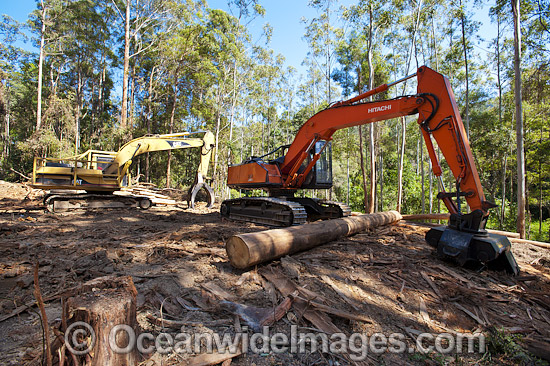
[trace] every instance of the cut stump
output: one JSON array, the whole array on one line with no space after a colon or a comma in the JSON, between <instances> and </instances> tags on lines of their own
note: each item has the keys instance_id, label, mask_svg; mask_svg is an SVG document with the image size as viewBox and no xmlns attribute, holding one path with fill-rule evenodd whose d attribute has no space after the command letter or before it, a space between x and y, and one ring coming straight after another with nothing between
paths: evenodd
<instances>
[{"instance_id":1,"label":"cut stump","mask_svg":"<svg viewBox=\"0 0 550 366\"><path fill-rule=\"evenodd\" d=\"M66 356L68 360L77 360L79 365L86 366L126 366L135 365L139 362L137 350L130 337L137 334L136 305L137 291L130 276L121 277L111 276L105 276L89 281L82 285L77 294L66 299L64 303L64 311L61 329L65 336L67 350ZM128 331L120 330L114 333L113 328L118 325L124 325ZM121 352L125 347L129 350Z\"/></svg>"}]
</instances>

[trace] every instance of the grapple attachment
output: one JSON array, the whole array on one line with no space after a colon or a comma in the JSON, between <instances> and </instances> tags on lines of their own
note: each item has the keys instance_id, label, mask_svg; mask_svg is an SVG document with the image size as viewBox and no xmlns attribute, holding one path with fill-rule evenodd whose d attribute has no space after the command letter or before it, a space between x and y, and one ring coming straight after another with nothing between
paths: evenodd
<instances>
[{"instance_id":1,"label":"grapple attachment","mask_svg":"<svg viewBox=\"0 0 550 366\"><path fill-rule=\"evenodd\" d=\"M426 235L426 240L431 246L436 247L438 256L445 259L450 259L462 266L473 268L480 268L486 265L488 269L497 270L505 270L509 273L516 275L519 273L519 268L511 252L511 244L507 237L500 235L488 233L484 230L474 233L459 231L450 227L438 227L430 229Z\"/></svg>"},{"instance_id":2,"label":"grapple attachment","mask_svg":"<svg viewBox=\"0 0 550 366\"><path fill-rule=\"evenodd\" d=\"M445 259L451 259L461 266L473 268L481 268L485 265L488 269L495 270L505 270L509 273L516 275L519 273L519 267L511 251L511 244L507 237L501 235L489 233L484 229L487 217L481 210L476 210L470 213L462 215L458 214L451 214L448 227L436 227L429 230L426 235L426 241L432 246L437 248L438 256Z\"/></svg>"}]
</instances>

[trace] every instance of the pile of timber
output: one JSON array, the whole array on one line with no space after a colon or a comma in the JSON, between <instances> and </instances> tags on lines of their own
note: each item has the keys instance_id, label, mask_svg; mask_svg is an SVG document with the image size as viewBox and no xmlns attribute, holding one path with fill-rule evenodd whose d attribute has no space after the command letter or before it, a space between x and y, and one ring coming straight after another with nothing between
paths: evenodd
<instances>
[{"instance_id":1,"label":"pile of timber","mask_svg":"<svg viewBox=\"0 0 550 366\"><path fill-rule=\"evenodd\" d=\"M147 188L139 187L124 187L119 191L114 193L116 194L126 196L138 196L143 197L143 196L147 197L156 205L177 205L177 202L169 196L159 193L155 190Z\"/></svg>"}]
</instances>

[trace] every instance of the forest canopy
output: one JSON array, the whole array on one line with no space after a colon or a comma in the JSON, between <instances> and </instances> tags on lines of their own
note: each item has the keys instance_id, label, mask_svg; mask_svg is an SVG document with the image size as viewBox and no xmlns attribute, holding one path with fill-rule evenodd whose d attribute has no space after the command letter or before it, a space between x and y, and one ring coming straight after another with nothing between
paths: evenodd
<instances>
[{"instance_id":1,"label":"forest canopy","mask_svg":"<svg viewBox=\"0 0 550 366\"><path fill-rule=\"evenodd\" d=\"M216 135L216 150L211 172L215 192L223 199L244 194L226 187L227 166L268 152L292 141L296 132L307 119L330 104L416 72L418 66L427 65L450 78L470 140L487 199L499 206L492 210L490 227L515 231L517 215L517 82L521 81L522 139L525 151L526 215L528 237L550 242L550 82L550 0L526 0L518 2L521 37L519 80L515 67L513 2L500 1L483 7L476 1L439 1L359 0L345 7L336 0L309 0L316 17L303 19L304 33L294 35L307 41L309 51L302 65L306 75L299 75L295 67L285 65L284 55L276 54L270 46L271 25L265 24L263 37L252 37L250 24L263 24L266 12L260 0L228 0L228 11L210 8L206 1L182 0L37 0L37 7L23 24L4 14L0 21L0 67L1 179L14 181L21 178L16 172L31 174L34 156L65 157L90 149L115 150L130 139L148 134L209 130ZM348 203L356 211L371 212L398 208L404 213L445 212L437 197L438 188L415 116L337 131L332 144L334 185L331 190L299 193ZM162 186L181 188L191 184L198 161L197 151L187 150L141 155L132 166L133 177ZM416 92L412 80L375 97L385 99ZM494 34L483 34L475 12L485 12ZM456 181L443 163L445 187L454 187ZM37 51L29 53L18 46L27 36Z\"/></svg>"}]
</instances>

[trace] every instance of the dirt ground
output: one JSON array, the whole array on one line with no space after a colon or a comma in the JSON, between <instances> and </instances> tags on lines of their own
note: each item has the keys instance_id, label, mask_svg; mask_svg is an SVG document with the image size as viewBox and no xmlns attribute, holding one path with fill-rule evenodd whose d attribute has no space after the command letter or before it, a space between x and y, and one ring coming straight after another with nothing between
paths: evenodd
<instances>
[{"instance_id":1,"label":"dirt ground","mask_svg":"<svg viewBox=\"0 0 550 366\"><path fill-rule=\"evenodd\" d=\"M227 258L223 244L231 235L268 229L263 226L222 220L216 209L168 207L155 206L148 210L85 211L55 214L47 213L41 205L40 193L20 184L0 181L0 365L41 364L44 339L39 312L33 292L33 266L38 261L40 287L50 325L54 327L60 323L63 293L92 279L104 276L131 276L137 290L137 313L140 332L233 333L247 326L251 335L256 324L250 313L270 312L287 298L293 301L298 297L307 306L307 312L295 305L270 327L270 334L280 332L289 335L294 324L298 331L320 333L319 323L349 336L357 332L368 336L402 334L406 352L397 353L388 348L378 353L370 350L365 360L355 361L347 354L336 350L305 352L246 352L223 363L238 365L336 365L359 364L394 365L544 365L550 352L550 250L526 244L513 244L513 252L523 272L517 277L491 271L474 272L440 260L423 238L428 227L408 222L402 222L346 238L248 270L234 270ZM422 352L416 343L420 334L477 333L486 335L484 352L464 353ZM140 363L144 365L185 365L189 362L201 364L188 353L141 354ZM283 293L273 277L298 288L298 294ZM322 320L312 324L312 316Z\"/></svg>"}]
</instances>

